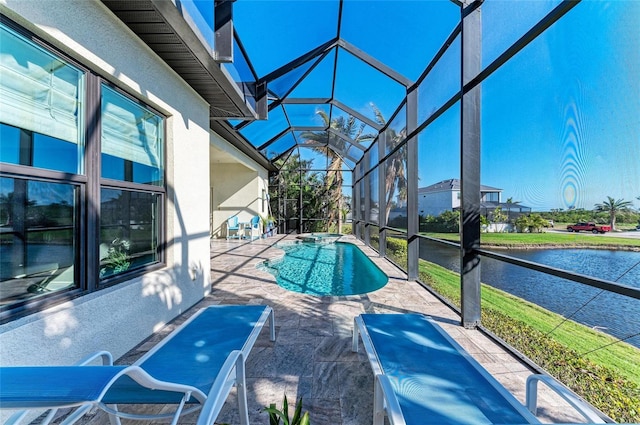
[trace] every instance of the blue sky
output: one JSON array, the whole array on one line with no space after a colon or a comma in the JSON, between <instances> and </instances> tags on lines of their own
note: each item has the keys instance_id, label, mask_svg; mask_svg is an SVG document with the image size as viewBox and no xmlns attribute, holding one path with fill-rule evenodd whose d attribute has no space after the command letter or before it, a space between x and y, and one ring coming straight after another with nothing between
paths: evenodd
<instances>
[{"instance_id":1,"label":"blue sky","mask_svg":"<svg viewBox=\"0 0 640 425\"><path fill-rule=\"evenodd\" d=\"M503 189L503 201L510 198L536 210L579 208L591 209L609 196L634 202L636 209L640 206L640 136L640 0L584 0L482 83L482 121L481 184ZM416 81L459 20L459 7L447 0L345 0L340 36L360 50L383 63L410 81ZM234 3L234 24L260 78L337 35L338 0L239 0ZM373 103L389 121L407 92L402 85L369 66L342 48L325 57L294 92L295 97L331 97L373 119ZM483 5L483 65L487 65L558 4L561 0L487 0ZM454 105L419 135L419 186L427 186L442 180L460 177L460 108ZM459 90L460 43L457 39L418 89L419 119L423 120ZM287 127L283 114L273 111L268 122L258 121L242 130L246 137L257 139L259 146ZM321 124L312 107L296 109L291 105L286 112L297 121L293 125ZM190 10L196 5L209 23L213 17L210 0L181 3ZM284 76L274 87L287 88L295 79ZM334 89L331 84L335 64L338 76Z\"/></svg>"},{"instance_id":2,"label":"blue sky","mask_svg":"<svg viewBox=\"0 0 640 425\"><path fill-rule=\"evenodd\" d=\"M602 1L583 0L564 17L482 83L482 184L503 189L503 200L510 198L536 210L579 208L591 209L609 196L632 201L640 206L640 128L640 36L640 2L631 0ZM451 33L459 18L457 7L447 1L365 1L346 0L344 9L342 37L366 53L385 63L412 81L418 78L445 38ZM258 75L262 76L336 35L337 1L278 1L238 0L234 6L234 22ZM483 7L483 65L488 64L560 2L556 0L513 1L489 0ZM404 94L403 87L369 68L342 50L338 55L338 73L350 77L337 79L335 98L364 114L371 115L371 101L390 119ZM447 178L459 178L459 107L455 106L420 134L419 185L425 186ZM457 51L453 50L436 69L438 84L430 82L419 92L420 118L426 118L431 111L458 89ZM297 90L296 95L323 97L331 94L330 79L334 59L333 55L326 59Z\"/></svg>"},{"instance_id":3,"label":"blue sky","mask_svg":"<svg viewBox=\"0 0 640 425\"><path fill-rule=\"evenodd\" d=\"M610 196L616 199L635 200L635 206L640 208L640 201L634 199L640 195L640 81L637 76L640 65L640 3L633 1L584 1L483 83L482 158L482 183L503 188L505 195L536 209L576 207L590 209Z\"/></svg>"}]
</instances>

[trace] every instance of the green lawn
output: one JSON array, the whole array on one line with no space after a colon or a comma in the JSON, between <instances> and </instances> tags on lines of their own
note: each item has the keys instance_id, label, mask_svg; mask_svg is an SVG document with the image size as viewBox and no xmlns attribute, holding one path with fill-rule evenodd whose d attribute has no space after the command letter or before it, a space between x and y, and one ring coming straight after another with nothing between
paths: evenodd
<instances>
[{"instance_id":1,"label":"green lawn","mask_svg":"<svg viewBox=\"0 0 640 425\"><path fill-rule=\"evenodd\" d=\"M614 237L600 234L596 235L580 233L564 233L547 232L543 233L481 233L481 245L488 246L515 247L558 247L567 248L590 247L640 249L640 238L630 238ZM435 238L459 242L459 235L456 233L420 233L423 235Z\"/></svg>"}]
</instances>

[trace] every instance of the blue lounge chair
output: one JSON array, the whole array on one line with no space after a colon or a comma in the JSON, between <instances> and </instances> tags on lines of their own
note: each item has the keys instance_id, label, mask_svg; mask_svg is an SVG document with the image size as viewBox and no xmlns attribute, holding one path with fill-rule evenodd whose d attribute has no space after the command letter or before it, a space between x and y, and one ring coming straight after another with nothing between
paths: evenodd
<instances>
[{"instance_id":1,"label":"blue lounge chair","mask_svg":"<svg viewBox=\"0 0 640 425\"><path fill-rule=\"evenodd\" d=\"M254 238L259 239L260 237L260 217L258 216L253 216L248 225L245 229L246 232L248 232L248 236L250 240L253 240Z\"/></svg>"},{"instance_id":2,"label":"blue lounge chair","mask_svg":"<svg viewBox=\"0 0 640 425\"><path fill-rule=\"evenodd\" d=\"M226 238L227 240L231 238L241 238L242 235L239 233L241 232L240 225L238 221L238 217L234 215L234 216L231 217L227 219L227 229Z\"/></svg>"},{"instance_id":3,"label":"blue lounge chair","mask_svg":"<svg viewBox=\"0 0 640 425\"><path fill-rule=\"evenodd\" d=\"M432 320L420 314L364 314L355 318L352 350L358 352L358 334L360 334L375 377L373 425L383 425L385 415L392 425L459 424L512 424L541 423L535 415L535 396L527 394L528 410L456 342ZM591 423L605 423L596 411L565 387L556 382L549 387L556 391ZM550 383L546 378L538 379L539 375L535 375L527 384L528 392L534 390L538 381Z\"/></svg>"},{"instance_id":4,"label":"blue lounge chair","mask_svg":"<svg viewBox=\"0 0 640 425\"><path fill-rule=\"evenodd\" d=\"M172 424L176 424L180 416L200 409L197 425L211 425L219 413L233 385L237 388L241 424L249 424L246 391L244 363L266 321L270 320L270 340L276 340L273 312L269 306L212 306L200 310L131 366L114 366L110 354L103 352L89 358L76 366L0 367L0 409L23 409L12 416L6 424L16 424L28 413L24 409L55 409L47 415L47 422L51 420L56 409L67 407L77 408L61 423L72 424L94 406L108 412L112 424L119 424L119 418L145 420L172 419ZM173 412L150 415L122 412L116 407L120 404L177 404ZM86 365L101 355L105 365L99 366Z\"/></svg>"}]
</instances>

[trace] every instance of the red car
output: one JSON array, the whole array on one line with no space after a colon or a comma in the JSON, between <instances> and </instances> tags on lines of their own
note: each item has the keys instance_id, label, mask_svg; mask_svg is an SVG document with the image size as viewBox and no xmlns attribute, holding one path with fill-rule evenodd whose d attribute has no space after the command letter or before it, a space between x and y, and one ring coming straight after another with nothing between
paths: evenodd
<instances>
[{"instance_id":1,"label":"red car","mask_svg":"<svg viewBox=\"0 0 640 425\"><path fill-rule=\"evenodd\" d=\"M582 222L567 226L567 230L570 232L589 231L595 234L599 233L603 233L611 231L611 226L605 225L599 225L595 223L591 222Z\"/></svg>"}]
</instances>

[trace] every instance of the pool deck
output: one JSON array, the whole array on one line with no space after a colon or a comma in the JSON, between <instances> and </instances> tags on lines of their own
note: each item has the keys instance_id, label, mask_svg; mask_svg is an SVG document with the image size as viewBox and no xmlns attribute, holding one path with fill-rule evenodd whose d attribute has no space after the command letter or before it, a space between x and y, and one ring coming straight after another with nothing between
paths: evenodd
<instances>
[{"instance_id":1,"label":"pool deck","mask_svg":"<svg viewBox=\"0 0 640 425\"><path fill-rule=\"evenodd\" d=\"M272 245L283 240L295 240L295 236L279 236L251 241L211 240L211 294L173 322L121 358L118 363L130 364L199 308L214 304L268 304L275 310L276 342L269 341L267 329L263 330L247 360L248 403L251 424L269 424L268 416L262 409L273 402L280 407L283 395L293 404L297 397L303 397L303 410L309 411L312 425L364 425L372 423L373 374L362 348L358 354L351 351L351 339L354 317L362 313L403 312L420 312L432 317L500 382L524 403L526 377L532 372L516 358L479 331L461 328L459 316L417 283L408 281L402 271L350 235L341 239L357 244L389 277L389 283L382 289L363 295L321 298L287 291L277 285L273 276L255 267L259 262L281 256L283 252ZM539 416L543 422L582 422L581 418L556 396L542 388L539 395ZM233 390L216 423L239 424L235 391ZM100 412L81 421L85 424L104 425L109 423L105 414ZM181 418L181 424L195 423L197 417L193 414ZM146 411L160 408L144 407ZM135 422L122 420L124 424Z\"/></svg>"}]
</instances>

